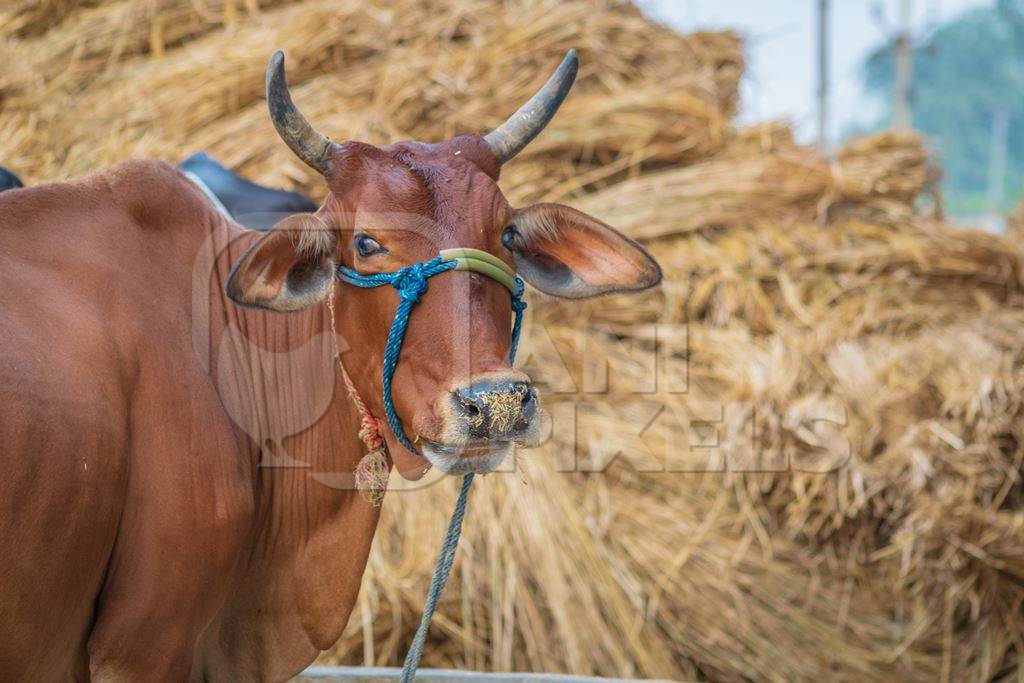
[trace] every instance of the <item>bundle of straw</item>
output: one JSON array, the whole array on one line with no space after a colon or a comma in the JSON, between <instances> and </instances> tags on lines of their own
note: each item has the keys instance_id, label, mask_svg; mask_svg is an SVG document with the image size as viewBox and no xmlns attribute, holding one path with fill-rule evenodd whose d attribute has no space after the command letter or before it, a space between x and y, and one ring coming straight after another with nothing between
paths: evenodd
<instances>
[{"instance_id":1,"label":"bundle of straw","mask_svg":"<svg viewBox=\"0 0 1024 683\"><path fill-rule=\"evenodd\" d=\"M729 639L714 642L733 665L714 669L713 678L804 678L833 667L829 677L860 680L899 677L929 680L987 679L1019 666L1024 546L1021 542L1024 387L1024 252L1008 238L953 227L915 214L879 212L872 196L822 215L821 203L840 201L828 169L813 151L770 143L758 156L748 156L751 135L739 135L740 149L694 167L645 176L587 197L583 203L632 234L644 237L670 277L659 298L640 307L625 297L575 307L535 300L533 321L561 346L556 360L540 359L539 365L563 365L578 379L585 346L627 371L635 360L628 349L652 343L650 328L620 327L628 320L687 325L689 385L685 397L643 395L655 408L624 416L622 408L638 401L629 391L602 397L587 424L600 451L639 452L637 463L705 473L689 478L648 475L649 486L668 485L661 504L676 511L681 498L708 487L727 491L723 515L732 529L713 536L716 544L744 538L763 552L763 567L791 561L790 572L807 572L805 617L819 607L818 599L839 602L838 612L804 627L808 651L831 647L828 663L778 656L790 617L750 596L742 602L761 639L738 654ZM579 326L596 321L613 325L612 336L580 339ZM804 163L758 184L766 169L792 159L796 151ZM794 540L807 554L802 561L782 560L779 549ZM846 642L821 644L821 628L839 625ZM682 646L687 655L707 667L715 655L692 653L698 638ZM714 424L713 452L695 425ZM853 155L845 149L830 172L840 174ZM634 437L637 423L648 425L639 451ZM892 200L912 204L918 197L909 192ZM761 214L736 198L737 188ZM734 663L759 661L752 672ZM890 149L891 160L912 154ZM659 401L672 410L657 413Z\"/></svg>"},{"instance_id":2,"label":"bundle of straw","mask_svg":"<svg viewBox=\"0 0 1024 683\"><path fill-rule=\"evenodd\" d=\"M911 131L890 130L847 143L838 154L838 170L836 180L838 192L848 201L856 203L873 203L881 205L908 205L927 192L934 191L941 176L941 170L929 157L921 139Z\"/></svg>"},{"instance_id":3,"label":"bundle of straw","mask_svg":"<svg viewBox=\"0 0 1024 683\"><path fill-rule=\"evenodd\" d=\"M60 11L53 18L64 17L45 32L14 44L8 54L12 63L20 63L26 67L3 75L2 88L10 94L34 91L33 98L58 96L60 87L79 90L117 65L138 55L164 56L166 50L220 28L232 29L247 16L256 16L261 9L280 4L285 0L206 0L202 2L182 2L178 0L119 0L94 7L85 2L77 11Z\"/></svg>"},{"instance_id":4,"label":"bundle of straw","mask_svg":"<svg viewBox=\"0 0 1024 683\"><path fill-rule=\"evenodd\" d=\"M30 37L43 33L77 8L82 7L89 7L98 4L100 0L24 0L0 10L0 33L19 38Z\"/></svg>"},{"instance_id":5,"label":"bundle of straw","mask_svg":"<svg viewBox=\"0 0 1024 683\"><path fill-rule=\"evenodd\" d=\"M584 64L573 99L550 131L508 178L512 193L533 196L568 192L624 174L644 164L666 164L701 159L721 148L735 102L742 61L738 39L730 34L679 35L648 23L632 5L621 0L557 3L534 0L506 4L499 12L488 0L350 3L315 0L273 8L238 19L230 30L214 30L201 15L164 0L150 14L117 4L80 13L103 34L80 49L70 20L52 31L68 37L22 47L40 67L33 74L15 74L10 80L43 84L32 88L0 83L6 113L37 133L1 147L0 153L45 178L73 174L133 156L171 157L201 146L259 181L319 190L320 182L285 154L268 123L261 91L266 59L275 48L284 49L296 101L319 127L337 137L382 143L411 136L431 140L493 128L535 91L568 47L578 47ZM127 43L143 58L113 60L108 40L121 20L129 22ZM161 54L145 54L143 37L157 16L164 27ZM161 56L163 50L188 36L200 36ZM78 78L76 70L89 71L90 78Z\"/></svg>"},{"instance_id":6,"label":"bundle of straw","mask_svg":"<svg viewBox=\"0 0 1024 683\"><path fill-rule=\"evenodd\" d=\"M1008 233L1019 239L1024 233L1024 200L1022 200L1007 217L1006 224L1006 229Z\"/></svg>"}]
</instances>

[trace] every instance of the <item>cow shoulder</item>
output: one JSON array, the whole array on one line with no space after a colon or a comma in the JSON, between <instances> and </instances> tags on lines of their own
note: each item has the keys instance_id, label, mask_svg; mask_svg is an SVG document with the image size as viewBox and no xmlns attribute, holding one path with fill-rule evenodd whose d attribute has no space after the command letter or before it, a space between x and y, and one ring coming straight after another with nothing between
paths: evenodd
<instances>
[{"instance_id":1,"label":"cow shoulder","mask_svg":"<svg viewBox=\"0 0 1024 683\"><path fill-rule=\"evenodd\" d=\"M108 187L113 202L126 210L138 226L147 230L183 229L189 231L208 228L210 224L222 221L224 217L200 189L177 168L167 162L151 159L134 159L123 162L101 171L102 177L97 179L99 183Z\"/></svg>"}]
</instances>

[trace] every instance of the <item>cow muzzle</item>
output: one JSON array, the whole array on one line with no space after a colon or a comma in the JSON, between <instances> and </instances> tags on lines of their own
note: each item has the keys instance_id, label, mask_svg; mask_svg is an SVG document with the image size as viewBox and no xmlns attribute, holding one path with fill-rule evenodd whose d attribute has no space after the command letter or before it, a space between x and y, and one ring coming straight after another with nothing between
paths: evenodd
<instances>
[{"instance_id":1,"label":"cow muzzle","mask_svg":"<svg viewBox=\"0 0 1024 683\"><path fill-rule=\"evenodd\" d=\"M482 380L453 391L450 399L453 405L452 412L466 437L471 440L514 441L517 436L528 434L538 412L536 391L526 381Z\"/></svg>"},{"instance_id":2,"label":"cow muzzle","mask_svg":"<svg viewBox=\"0 0 1024 683\"><path fill-rule=\"evenodd\" d=\"M502 376L483 378L455 388L438 405L444 427L442 436L439 440L422 439L423 453L435 467L449 474L459 474L469 472L485 473L493 471L502 465L515 446L528 447L536 446L539 442L543 414L536 389L518 375L514 377Z\"/></svg>"}]
</instances>

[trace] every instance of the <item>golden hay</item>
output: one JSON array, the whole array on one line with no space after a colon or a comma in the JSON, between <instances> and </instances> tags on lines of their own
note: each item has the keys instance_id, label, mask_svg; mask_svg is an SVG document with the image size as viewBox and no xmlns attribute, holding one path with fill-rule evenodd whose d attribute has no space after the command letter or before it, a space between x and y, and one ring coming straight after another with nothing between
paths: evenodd
<instances>
[{"instance_id":1,"label":"golden hay","mask_svg":"<svg viewBox=\"0 0 1024 683\"><path fill-rule=\"evenodd\" d=\"M1006 222L1006 229L1009 234L1018 239L1024 236L1024 200L1022 200L1007 217Z\"/></svg>"},{"instance_id":2,"label":"golden hay","mask_svg":"<svg viewBox=\"0 0 1024 683\"><path fill-rule=\"evenodd\" d=\"M856 202L864 202L892 200L905 203L912 202L926 191L933 191L941 177L941 170L929 157L920 138L914 132L890 130L847 143L838 154L836 180L838 190L846 199Z\"/></svg>"},{"instance_id":3,"label":"golden hay","mask_svg":"<svg viewBox=\"0 0 1024 683\"><path fill-rule=\"evenodd\" d=\"M263 70L272 49L285 48L295 100L324 132L380 143L407 136L430 140L493 127L538 86L568 46L582 49L580 83L551 127L507 170L501 184L514 199L566 198L644 241L665 268L666 280L657 292L570 304L533 296L520 359L544 390L556 425L542 450L520 454L518 472L484 478L474 491L452 582L438 609L423 665L712 680L1008 680L1022 674L1024 582L1024 253L1016 240L948 226L918 206L936 183L936 170L917 136L888 132L849 144L832 160L794 142L789 126L775 123L732 129L743 53L731 32L681 36L650 22L625 0L486 0L245 2L154 0L146 5L32 0L0 14L0 43L27 57L0 76L0 160L34 181L81 172L130 156L153 155L175 161L200 147L256 180L321 192L321 184L274 136L261 96ZM399 664L419 618L433 559L455 496L453 482L444 481L423 492L389 492L358 607L345 634L324 662ZM644 386L645 353L661 329L685 329L685 344L670 358L686 362L686 393ZM583 358L607 358L613 370L607 393L588 392Z\"/></svg>"},{"instance_id":4,"label":"golden hay","mask_svg":"<svg viewBox=\"0 0 1024 683\"><path fill-rule=\"evenodd\" d=\"M626 228L635 239L653 239L704 228L799 218L825 220L827 212L838 213L853 205L862 211L873 210L880 216L907 218L912 213L915 200L933 186L934 174L919 137L902 134L902 146L895 146L887 132L842 148L836 161L831 163L815 149L796 146L789 135L764 127L740 130L721 155L700 164L645 175L580 199L580 207L598 215L614 215L618 226ZM882 141L890 143L871 163L865 160L869 150Z\"/></svg>"},{"instance_id":5,"label":"golden hay","mask_svg":"<svg viewBox=\"0 0 1024 683\"><path fill-rule=\"evenodd\" d=\"M17 43L9 51L9 63L20 63L22 67L4 73L0 78L0 90L12 94L35 90L34 97L41 101L43 95L55 96L61 86L79 90L119 63L141 53L162 57L167 49L222 27L232 28L246 15L257 15L260 9L279 4L285 0L205 0L201 2L182 2L178 0L120 0L60 13L61 20L42 34Z\"/></svg>"},{"instance_id":6,"label":"golden hay","mask_svg":"<svg viewBox=\"0 0 1024 683\"><path fill-rule=\"evenodd\" d=\"M266 116L262 93L265 62L275 47L286 51L289 79L301 108L325 131L378 143L414 136L433 139L495 127L541 84L568 46L578 47L584 64L574 97L547 136L510 172L509 185L531 195L572 192L581 181L593 184L647 164L677 163L702 158L722 148L743 62L738 39L729 33L681 36L662 28L652 28L633 6L620 0L559 3L513 1L497 12L489 0L343 3L313 0L267 10L239 21L230 31L211 31L160 58L125 59L75 88L65 80L46 79L57 67L9 77L16 81L43 81L43 87L20 88L15 84L2 85L5 116L19 118L36 134L15 143L0 142L0 154L35 180L70 175L136 155L175 158L201 145L255 179L276 184L299 182L305 189L320 191L320 182L281 149ZM47 42L34 51L36 63L65 65L69 58L59 43L53 55ZM594 132L583 143L579 130Z\"/></svg>"},{"instance_id":7,"label":"golden hay","mask_svg":"<svg viewBox=\"0 0 1024 683\"><path fill-rule=\"evenodd\" d=\"M661 462L695 466L693 424L712 417L721 421L718 468L764 470L690 478L650 477L672 488L661 501L673 507L695 487L731 485L734 532L714 536L714 543L748 537L768 565L783 561L775 549L794 541L808 555L790 571L810 574L799 582L807 591L837 590L846 605L832 619L856 635L887 623L867 641L867 651L854 654L855 640L832 646L808 634L806 651L829 648L832 678L984 679L1019 668L1024 561L1021 467L1024 454L1022 250L1008 238L959 229L901 211L898 218L868 203L842 205L823 223L808 220L832 192L826 183L798 181L809 176L802 165L784 181L747 185L740 167L756 178L773 156L767 153L745 167L730 159L639 178L584 199L587 208L600 207L604 218L641 235L655 222L657 239L648 244L670 276L658 299L639 306L625 296L577 307L537 299L531 324L544 324L574 378L581 376L578 326L586 322L643 320L687 325L689 385L686 397L660 397L692 422L652 421L643 440ZM822 662L775 660L752 674L738 666L780 646L781 615L747 599L763 640L741 654L718 643L730 666L715 665L714 679L741 676L786 680L821 676ZM587 422L594 442L629 448L636 424L652 419L649 411L631 419L622 410L638 397L614 392L598 404L599 417ZM613 328L616 336L586 342L629 368L622 339L643 343L645 328ZM813 471L822 448L851 455L842 468L827 476ZM764 215L757 216L741 203L717 205L719 197L730 198L737 183ZM698 188L665 185L662 176L688 173ZM774 184L791 201L789 210L766 190ZM695 656L686 642L682 649L706 667L708 655ZM669 204L649 213L651 197ZM719 181L700 186L701 171ZM812 472L788 470L800 462ZM826 428L824 416L843 429Z\"/></svg>"},{"instance_id":8,"label":"golden hay","mask_svg":"<svg viewBox=\"0 0 1024 683\"><path fill-rule=\"evenodd\" d=\"M13 37L22 38L37 35L47 30L78 7L87 7L99 4L100 0L23 0L0 10L0 33Z\"/></svg>"}]
</instances>

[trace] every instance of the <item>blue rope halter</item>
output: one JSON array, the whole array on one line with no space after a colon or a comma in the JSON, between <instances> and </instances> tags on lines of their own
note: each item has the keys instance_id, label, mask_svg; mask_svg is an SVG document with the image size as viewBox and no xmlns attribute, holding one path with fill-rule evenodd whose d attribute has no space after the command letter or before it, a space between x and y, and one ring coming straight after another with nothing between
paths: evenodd
<instances>
[{"instance_id":1,"label":"blue rope halter","mask_svg":"<svg viewBox=\"0 0 1024 683\"><path fill-rule=\"evenodd\" d=\"M467 270L485 275L499 282L509 290L514 319L509 357L510 364L514 362L520 336L523 313L527 305L522 299L524 284L504 262L489 253L469 248L456 248L441 251L438 256L426 262L416 263L391 273L363 274L344 266L338 266L337 275L342 281L360 287L371 288L389 284L395 288L400 299L386 342L383 365L383 402L388 423L401 443L412 452L421 454L406 436L393 404L391 387L412 309L428 289L428 278L450 270ZM405 660L401 677L402 683L413 681L422 653L430 623L438 601L450 573L459 539L469 491L474 476L471 471L464 476L457 503L439 553L421 621Z\"/></svg>"},{"instance_id":2,"label":"blue rope halter","mask_svg":"<svg viewBox=\"0 0 1024 683\"><path fill-rule=\"evenodd\" d=\"M514 362L520 335L523 313L527 305L522 299L524 284L505 263L489 253L469 248L456 248L441 251L438 256L428 261L417 263L389 273L364 274L344 266L338 266L337 275L341 281L363 288L371 288L391 284L401 298L386 340L383 365L383 401L386 418L392 430L403 445L412 452L422 455L406 435L393 403L392 394L392 380L396 370L411 312L414 306L427 291L429 278L450 270L467 270L487 275L509 289L514 319L509 357L510 363Z\"/></svg>"}]
</instances>

